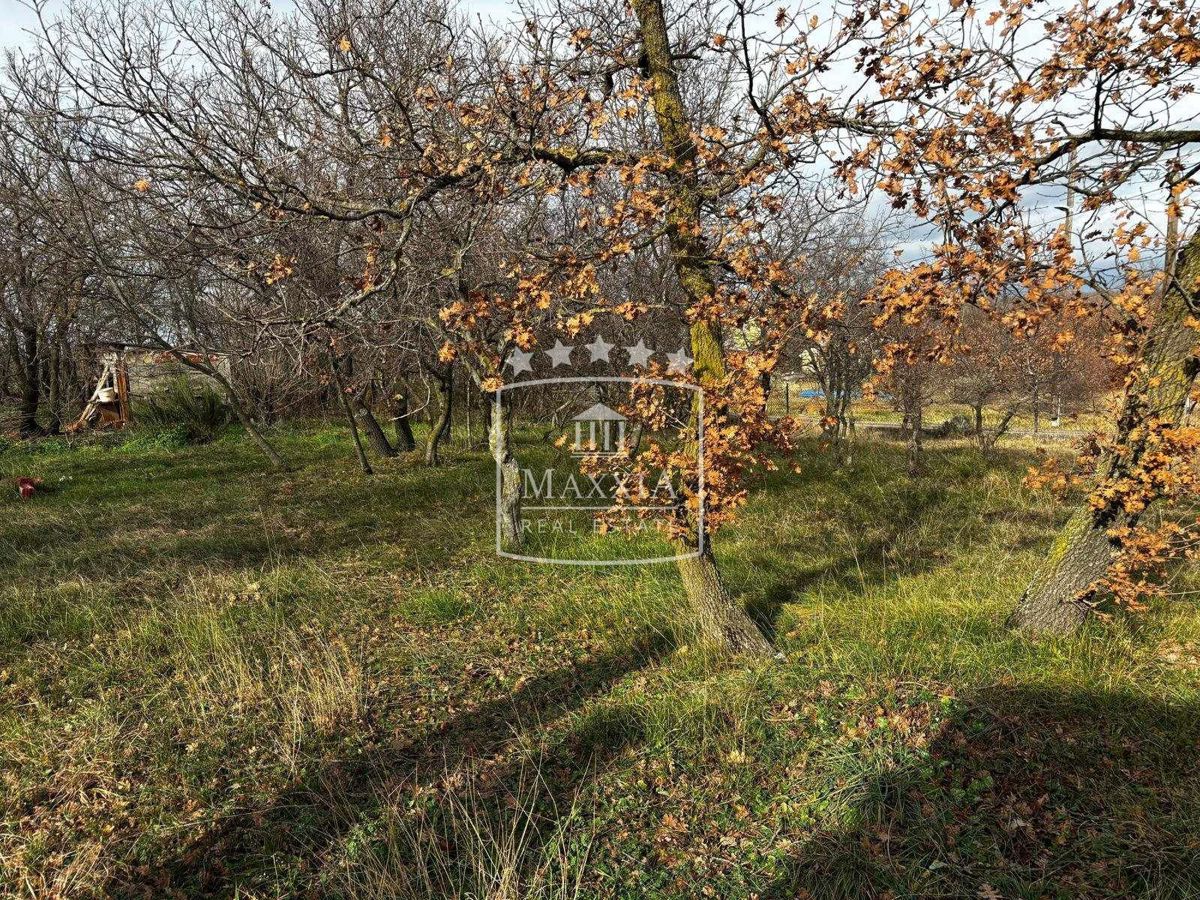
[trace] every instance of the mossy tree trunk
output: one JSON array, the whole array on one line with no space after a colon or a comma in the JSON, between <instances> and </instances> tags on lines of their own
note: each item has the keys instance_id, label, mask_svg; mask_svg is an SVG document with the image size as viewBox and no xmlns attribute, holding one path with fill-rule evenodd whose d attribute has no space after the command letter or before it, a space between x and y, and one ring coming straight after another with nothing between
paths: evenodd
<instances>
[{"instance_id":1,"label":"mossy tree trunk","mask_svg":"<svg viewBox=\"0 0 1200 900\"><path fill-rule=\"evenodd\" d=\"M1188 321L1200 312L1200 232L1196 233L1178 256L1174 277L1166 290L1160 310L1145 340L1143 356L1125 391L1112 449L1100 459L1091 494L1100 495L1107 486L1121 481L1137 469L1149 447L1151 426L1158 424L1169 428L1179 424L1197 374L1200 334ZM1068 633L1078 628L1090 613L1096 599L1096 584L1104 577L1120 548L1108 535L1114 528L1137 525L1139 515L1127 513L1116 503L1097 508L1089 503L1076 510L1056 539L1049 554L1035 574L1008 623L1028 633Z\"/></svg>"},{"instance_id":2,"label":"mossy tree trunk","mask_svg":"<svg viewBox=\"0 0 1200 900\"><path fill-rule=\"evenodd\" d=\"M677 80L672 50L661 0L632 0L631 5L641 27L643 68L650 81L652 104L666 154L671 159L666 174L670 187L671 203L667 221L673 269L690 304L699 306L713 295L716 286L706 260L710 259L702 237L701 196L696 165L697 149ZM703 637L714 646L731 652L761 654L770 653L770 646L749 615L725 587L707 541L700 555L683 559L677 564L684 588ZM726 372L719 325L714 321L698 320L690 326L690 344L696 377L702 386L713 388L724 380Z\"/></svg>"},{"instance_id":3,"label":"mossy tree trunk","mask_svg":"<svg viewBox=\"0 0 1200 900\"><path fill-rule=\"evenodd\" d=\"M699 632L707 642L729 652L762 655L770 652L771 648L761 631L726 587L710 549L706 549L698 555L681 559L677 565L686 594L689 599Z\"/></svg>"}]
</instances>

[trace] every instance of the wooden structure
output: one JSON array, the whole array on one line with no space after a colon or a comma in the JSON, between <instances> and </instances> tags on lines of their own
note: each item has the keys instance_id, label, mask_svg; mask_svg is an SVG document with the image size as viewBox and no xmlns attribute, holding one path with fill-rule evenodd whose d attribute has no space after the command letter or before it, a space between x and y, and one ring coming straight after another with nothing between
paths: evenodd
<instances>
[{"instance_id":1,"label":"wooden structure","mask_svg":"<svg viewBox=\"0 0 1200 900\"><path fill-rule=\"evenodd\" d=\"M127 367L123 359L115 354L106 353L102 359L102 370L92 395L72 430L87 428L122 428L131 420L130 397Z\"/></svg>"},{"instance_id":2,"label":"wooden structure","mask_svg":"<svg viewBox=\"0 0 1200 900\"><path fill-rule=\"evenodd\" d=\"M133 420L133 399L153 396L169 382L183 378L195 384L219 389L217 382L205 373L188 365L180 357L197 362L204 362L228 378L230 373L229 358L222 354L204 354L193 351L172 351L159 348L127 344L100 345L101 371L90 399L72 430L91 428L122 428Z\"/></svg>"}]
</instances>

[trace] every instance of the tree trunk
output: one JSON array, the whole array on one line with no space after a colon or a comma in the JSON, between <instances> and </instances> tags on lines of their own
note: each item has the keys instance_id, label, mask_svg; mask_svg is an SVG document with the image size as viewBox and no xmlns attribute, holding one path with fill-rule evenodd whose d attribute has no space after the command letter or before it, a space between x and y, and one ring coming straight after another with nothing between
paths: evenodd
<instances>
[{"instance_id":1,"label":"tree trunk","mask_svg":"<svg viewBox=\"0 0 1200 900\"><path fill-rule=\"evenodd\" d=\"M921 468L921 456L923 448L923 408L921 402L917 402L909 415L910 423L907 452L908 458L908 468L910 475L920 474Z\"/></svg>"},{"instance_id":2,"label":"tree trunk","mask_svg":"<svg viewBox=\"0 0 1200 900\"><path fill-rule=\"evenodd\" d=\"M637 457L640 453L640 448L644 435L644 422L638 421L633 426L628 443L628 452L631 459Z\"/></svg>"},{"instance_id":3,"label":"tree trunk","mask_svg":"<svg viewBox=\"0 0 1200 900\"><path fill-rule=\"evenodd\" d=\"M840 424L836 393L831 387L825 390L823 415L821 424L822 436L825 440L835 441L839 438Z\"/></svg>"},{"instance_id":4,"label":"tree trunk","mask_svg":"<svg viewBox=\"0 0 1200 900\"><path fill-rule=\"evenodd\" d=\"M392 408L394 423L396 446L400 452L410 452L416 449L416 442L409 418L409 399L406 393L397 393L394 397Z\"/></svg>"},{"instance_id":5,"label":"tree trunk","mask_svg":"<svg viewBox=\"0 0 1200 900\"><path fill-rule=\"evenodd\" d=\"M479 390L476 411L479 416L482 428L480 440L468 449L482 449L487 446L490 439L491 418L493 410L493 404L485 393Z\"/></svg>"},{"instance_id":6,"label":"tree trunk","mask_svg":"<svg viewBox=\"0 0 1200 900\"><path fill-rule=\"evenodd\" d=\"M650 82L651 102L669 162L665 174L669 186L671 206L666 216L673 268L692 307L702 308L715 291L715 284L705 261L710 258L701 236L701 197L696 171L697 149L676 76L662 0L630 0L641 28L642 64ZM771 647L746 612L724 587L712 556L708 552L699 558L679 560L678 566L684 588L706 640L725 651L767 654ZM690 326L690 341L695 374L701 386L714 391L726 375L718 323L699 319Z\"/></svg>"},{"instance_id":7,"label":"tree trunk","mask_svg":"<svg viewBox=\"0 0 1200 900\"><path fill-rule=\"evenodd\" d=\"M331 357L331 368L334 378L334 382L342 408L347 420L353 440L357 459L364 474L372 477L373 471L363 445L354 411L339 369L339 363L337 357Z\"/></svg>"},{"instance_id":8,"label":"tree trunk","mask_svg":"<svg viewBox=\"0 0 1200 900\"><path fill-rule=\"evenodd\" d=\"M273 468L279 471L287 471L287 465L281 455L266 438L246 410L241 400L230 381L221 371L219 367L196 361L192 355L179 352L165 342L160 341L163 350L172 355L180 364L207 375L221 387L228 403L238 421L254 443L269 460Z\"/></svg>"},{"instance_id":9,"label":"tree trunk","mask_svg":"<svg viewBox=\"0 0 1200 900\"><path fill-rule=\"evenodd\" d=\"M493 406L489 436L489 446L499 473L499 497L497 501L501 548L512 549L520 547L523 542L521 503L522 499L522 488L520 467L512 452L511 437L512 412L510 402L506 399L497 399Z\"/></svg>"},{"instance_id":10,"label":"tree trunk","mask_svg":"<svg viewBox=\"0 0 1200 900\"><path fill-rule=\"evenodd\" d=\"M41 403L41 387L40 344L38 331L34 326L26 325L21 327L21 353L18 362L21 393L19 412L19 434L23 439L45 434L36 420Z\"/></svg>"},{"instance_id":11,"label":"tree trunk","mask_svg":"<svg viewBox=\"0 0 1200 900\"><path fill-rule=\"evenodd\" d=\"M711 552L707 548L701 555L678 560L677 566L686 594L689 599L699 631L705 642L735 653L770 654L771 647L757 626L726 588Z\"/></svg>"},{"instance_id":12,"label":"tree trunk","mask_svg":"<svg viewBox=\"0 0 1200 900\"><path fill-rule=\"evenodd\" d=\"M366 434L368 442L375 453L386 458L393 458L398 455L396 449L391 445L379 423L372 411L360 401L356 401L356 409L355 416L362 432Z\"/></svg>"},{"instance_id":13,"label":"tree trunk","mask_svg":"<svg viewBox=\"0 0 1200 900\"><path fill-rule=\"evenodd\" d=\"M841 443L847 434L846 412L848 408L850 391L849 378L840 360L841 348L831 346L826 354L826 376L822 384L824 396L824 421L822 425L823 436L836 443Z\"/></svg>"},{"instance_id":14,"label":"tree trunk","mask_svg":"<svg viewBox=\"0 0 1200 900\"><path fill-rule=\"evenodd\" d=\"M1019 605L1010 618L1010 625L1031 633L1070 633L1082 624L1091 608L1087 596L1094 582L1103 577L1113 556L1115 549L1104 528L1097 523L1089 507L1080 507L1073 515L1058 535L1048 555L1035 574Z\"/></svg>"},{"instance_id":15,"label":"tree trunk","mask_svg":"<svg viewBox=\"0 0 1200 900\"><path fill-rule=\"evenodd\" d=\"M1175 277L1165 292L1161 308L1147 338L1142 359L1125 393L1113 447L1099 462L1091 493L1099 497L1107 486L1120 481L1136 470L1149 445L1151 426L1156 422L1171 428L1180 422L1197 372L1200 335L1187 321L1197 312L1189 306L1189 293L1194 295L1200 283L1200 231L1179 254ZM1076 511L1056 539L1048 557L1038 569L1009 620L1009 625L1030 633L1070 633L1079 627L1095 603L1096 583L1104 577L1119 548L1108 534L1114 527L1135 526L1140 517L1110 503L1097 509L1089 502Z\"/></svg>"},{"instance_id":16,"label":"tree trunk","mask_svg":"<svg viewBox=\"0 0 1200 900\"><path fill-rule=\"evenodd\" d=\"M439 447L450 429L452 418L453 388L453 370L451 367L444 375L435 373L435 378L441 398L441 407L439 417L432 425L427 441L425 453L425 462L427 466L435 467L440 465Z\"/></svg>"},{"instance_id":17,"label":"tree trunk","mask_svg":"<svg viewBox=\"0 0 1200 900\"><path fill-rule=\"evenodd\" d=\"M47 362L47 372L49 419L47 431L50 435L57 435L61 433L63 425L62 416L63 393L62 388L61 367L62 342L60 337L56 337L49 350Z\"/></svg>"},{"instance_id":18,"label":"tree trunk","mask_svg":"<svg viewBox=\"0 0 1200 900\"><path fill-rule=\"evenodd\" d=\"M221 383L225 389L226 397L235 416L252 441L267 457L273 468L279 471L287 471L287 465L282 457L270 442L266 438L256 424L245 410L240 399L233 391L232 387L222 378Z\"/></svg>"}]
</instances>

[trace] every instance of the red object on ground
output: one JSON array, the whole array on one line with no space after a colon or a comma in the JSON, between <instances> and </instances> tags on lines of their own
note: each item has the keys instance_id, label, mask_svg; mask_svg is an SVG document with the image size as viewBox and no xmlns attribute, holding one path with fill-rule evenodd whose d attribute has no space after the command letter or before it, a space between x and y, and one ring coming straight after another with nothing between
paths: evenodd
<instances>
[{"instance_id":1,"label":"red object on ground","mask_svg":"<svg viewBox=\"0 0 1200 900\"><path fill-rule=\"evenodd\" d=\"M42 483L41 479L35 479L26 477L22 477L17 480L18 489L22 500L29 500L34 494L37 487Z\"/></svg>"}]
</instances>

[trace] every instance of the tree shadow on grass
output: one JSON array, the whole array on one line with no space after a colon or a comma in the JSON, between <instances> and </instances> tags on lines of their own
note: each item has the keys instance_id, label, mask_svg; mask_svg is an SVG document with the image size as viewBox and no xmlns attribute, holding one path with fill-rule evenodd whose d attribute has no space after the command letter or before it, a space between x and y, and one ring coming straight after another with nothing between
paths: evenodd
<instances>
[{"instance_id":1,"label":"tree shadow on grass","mask_svg":"<svg viewBox=\"0 0 1200 900\"><path fill-rule=\"evenodd\" d=\"M887 546L882 542L874 542L869 546L827 563L796 570L775 563L761 562L754 567L759 572L771 572L773 579L767 586L751 595L747 600L747 610L769 640L775 641L778 628L778 620L784 606L794 602L806 592L823 583L835 583L856 591L865 590L869 584L882 583L888 576L895 577L902 573L871 563L881 557Z\"/></svg>"},{"instance_id":2,"label":"tree shadow on grass","mask_svg":"<svg viewBox=\"0 0 1200 900\"><path fill-rule=\"evenodd\" d=\"M644 741L645 725L638 713L625 704L603 704L592 707L583 718L555 724L534 736L534 746L514 747L500 755L468 760L453 769L444 769L415 814L404 815L408 795L381 797L381 816L368 848L356 847L352 858L328 865L327 877L340 869L347 883L369 885L372 896L411 897L573 896L570 884L589 883L597 874L589 867L596 798L588 792L624 754Z\"/></svg>"},{"instance_id":3,"label":"tree shadow on grass","mask_svg":"<svg viewBox=\"0 0 1200 900\"><path fill-rule=\"evenodd\" d=\"M190 896L229 896L239 891L270 890L282 870L317 874L357 824L377 813L383 799L437 792L446 785L448 774L470 771L483 761L502 757L515 747L522 733L551 728L631 673L652 664L670 649L670 639L657 634L625 647L601 653L583 664L561 668L527 682L513 693L492 699L418 735L378 735L386 745L368 753L330 761L261 808L244 811L213 832L183 849L146 874L146 880L113 882L109 892L119 896L156 891L175 891ZM559 811L570 808L572 798L599 763L613 758L637 736L633 729L615 727L588 730L559 741L543 774L542 811L536 815L540 827L551 827ZM522 763L504 760L497 766L486 766L487 779L469 778L471 788L499 798L514 792L522 775ZM461 792L442 790L440 804L461 803Z\"/></svg>"},{"instance_id":4,"label":"tree shadow on grass","mask_svg":"<svg viewBox=\"0 0 1200 900\"><path fill-rule=\"evenodd\" d=\"M805 841L782 878L761 895L765 898L823 897L1200 897L1200 711L1195 704L1173 704L1127 693L1058 689L1040 685L997 686L972 696L931 745L928 759L869 782L839 828L826 828Z\"/></svg>"},{"instance_id":5,"label":"tree shadow on grass","mask_svg":"<svg viewBox=\"0 0 1200 900\"><path fill-rule=\"evenodd\" d=\"M904 474L904 448L875 443L864 447L858 463L841 467L820 451L809 453L799 475L777 473L763 480L742 528L751 535L771 534L777 517L791 517L793 533L783 530L773 540L744 542L730 562L730 584L746 583L747 606L764 632L773 636L782 608L812 590L828 587L854 596L898 578L921 575L941 567L975 547L1002 543L1009 552L1025 552L1051 537L1043 516L1022 505L1017 494L994 495L975 483L991 470L1006 471L1011 478L1030 455L1017 452L987 462L972 448L949 448L931 452L926 474L914 479Z\"/></svg>"},{"instance_id":6,"label":"tree shadow on grass","mask_svg":"<svg viewBox=\"0 0 1200 900\"><path fill-rule=\"evenodd\" d=\"M833 548L825 562L802 568L797 567L795 557L784 554L756 554L750 569L755 580L767 579L765 585L754 588L747 598L747 609L768 638L774 640L778 627L778 621L784 607L801 599L805 593L821 587L833 587L856 595L866 593L870 588L898 578L912 576L933 570L946 563L947 557L930 554L898 556L894 553L895 540L902 527L889 528L885 536L861 543ZM941 514L935 506L921 513L925 517L935 517ZM916 528L916 519L909 525Z\"/></svg>"}]
</instances>

